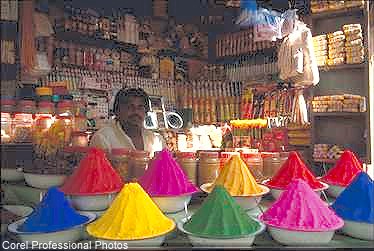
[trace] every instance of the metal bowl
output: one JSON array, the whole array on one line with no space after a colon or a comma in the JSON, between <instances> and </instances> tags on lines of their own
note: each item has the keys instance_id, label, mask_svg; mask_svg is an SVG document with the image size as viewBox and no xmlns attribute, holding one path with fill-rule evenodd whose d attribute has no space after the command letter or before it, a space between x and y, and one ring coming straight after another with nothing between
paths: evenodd
<instances>
[{"instance_id":1,"label":"metal bowl","mask_svg":"<svg viewBox=\"0 0 374 251\"><path fill-rule=\"evenodd\" d=\"M191 194L186 194L188 195L173 196L157 197L159 196L151 197L151 198L160 209L162 212L167 213L175 213L184 210L185 205L188 205L190 201L192 196Z\"/></svg>"},{"instance_id":2,"label":"metal bowl","mask_svg":"<svg viewBox=\"0 0 374 251\"><path fill-rule=\"evenodd\" d=\"M319 245L326 244L331 241L334 235L335 230L319 232L303 231L287 230L271 226L267 226L269 232L273 239L281 244L285 245L296 246L302 246Z\"/></svg>"},{"instance_id":3,"label":"metal bowl","mask_svg":"<svg viewBox=\"0 0 374 251\"><path fill-rule=\"evenodd\" d=\"M8 231L18 236L22 242L26 243L30 243L34 241L38 242L40 244L52 242L53 243L64 243L75 242L81 239L83 231L85 225L91 222L96 218L95 214L89 213L81 214L90 218L84 223L65 230L58 231L45 233L39 232L23 232L18 230L19 226L26 220L26 217L9 225L8 227Z\"/></svg>"},{"instance_id":4,"label":"metal bowl","mask_svg":"<svg viewBox=\"0 0 374 251\"><path fill-rule=\"evenodd\" d=\"M5 181L9 181L13 182L17 181L21 181L24 179L24 175L22 171L22 168L14 168L16 169L8 168L1 168L1 180Z\"/></svg>"},{"instance_id":5,"label":"metal bowl","mask_svg":"<svg viewBox=\"0 0 374 251\"><path fill-rule=\"evenodd\" d=\"M262 193L253 195L233 196L232 196L241 207L245 210L250 210L256 208L260 202L263 196L269 193L270 189L264 185L258 184L262 189L263 191ZM208 191L208 187L210 187L212 183L207 183L200 186L201 190L207 193L211 193Z\"/></svg>"},{"instance_id":6,"label":"metal bowl","mask_svg":"<svg viewBox=\"0 0 374 251\"><path fill-rule=\"evenodd\" d=\"M27 216L32 213L33 209L31 207L19 205L2 205L1 207L22 218ZM7 229L8 226L9 225L2 222L1 225L1 234L5 233Z\"/></svg>"},{"instance_id":7,"label":"metal bowl","mask_svg":"<svg viewBox=\"0 0 374 251\"><path fill-rule=\"evenodd\" d=\"M180 220L177 224L179 230L187 235L190 241L193 246L204 247L247 247L252 245L255 239L255 236L260 234L267 228L264 224L256 219L252 218L258 222L261 226L259 230L251 234L245 236L232 238L229 237L225 238L213 238L215 237L209 238L204 236L200 236L190 232L184 229L184 225L189 219L185 218Z\"/></svg>"},{"instance_id":8,"label":"metal bowl","mask_svg":"<svg viewBox=\"0 0 374 251\"><path fill-rule=\"evenodd\" d=\"M27 184L32 187L37 188L43 189L47 189L54 186L61 186L64 182L67 176L68 175L62 174L41 174L25 173L24 171L24 177Z\"/></svg>"},{"instance_id":9,"label":"metal bowl","mask_svg":"<svg viewBox=\"0 0 374 251\"><path fill-rule=\"evenodd\" d=\"M365 240L372 241L374 240L374 224L360 222L356 222L347 220L344 220L344 225L342 229L342 232L352 237Z\"/></svg>"},{"instance_id":10,"label":"metal bowl","mask_svg":"<svg viewBox=\"0 0 374 251\"><path fill-rule=\"evenodd\" d=\"M328 195L330 195L332 197L337 198L340 194L341 193L347 188L342 186L329 184L329 188L327 190Z\"/></svg>"},{"instance_id":11,"label":"metal bowl","mask_svg":"<svg viewBox=\"0 0 374 251\"><path fill-rule=\"evenodd\" d=\"M272 196L277 200L279 198L281 194L281 193L285 190L281 189L270 188ZM329 185L325 183L321 182L319 182L323 184L323 187L318 189L314 189L314 191L318 194L316 195L321 196L322 191L323 191L329 188Z\"/></svg>"},{"instance_id":12,"label":"metal bowl","mask_svg":"<svg viewBox=\"0 0 374 251\"><path fill-rule=\"evenodd\" d=\"M113 249L113 247L119 249L122 247L125 247L125 245L128 245L128 247L156 247L161 246L164 242L167 235L175 229L175 223L173 222L174 224L172 228L158 236L147 238L135 240L113 240L98 238L94 237L96 247L99 249L104 249L108 248Z\"/></svg>"},{"instance_id":13,"label":"metal bowl","mask_svg":"<svg viewBox=\"0 0 374 251\"><path fill-rule=\"evenodd\" d=\"M77 210L86 211L102 211L107 209L111 204L115 197L117 193L108 193L110 194L94 195L67 195L68 200L70 201L72 206Z\"/></svg>"}]
</instances>

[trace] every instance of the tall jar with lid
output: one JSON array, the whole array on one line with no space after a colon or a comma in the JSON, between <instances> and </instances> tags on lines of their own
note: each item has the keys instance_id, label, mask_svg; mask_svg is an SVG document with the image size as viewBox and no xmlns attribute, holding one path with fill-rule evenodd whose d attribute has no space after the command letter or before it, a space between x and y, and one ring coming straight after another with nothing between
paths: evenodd
<instances>
[{"instance_id":1,"label":"tall jar with lid","mask_svg":"<svg viewBox=\"0 0 374 251\"><path fill-rule=\"evenodd\" d=\"M65 127L64 131L65 135L65 140L64 138L65 143L69 143L71 139L72 128L73 110L73 104L71 100L62 100L57 105L56 114L56 118L57 122L58 120L62 122L63 123Z\"/></svg>"},{"instance_id":2,"label":"tall jar with lid","mask_svg":"<svg viewBox=\"0 0 374 251\"><path fill-rule=\"evenodd\" d=\"M33 115L35 114L36 110L36 106L34 101L30 100L20 100L17 105L16 110L13 121L13 128L14 142L17 143L30 143L32 140L32 134L34 122Z\"/></svg>"},{"instance_id":3,"label":"tall jar with lid","mask_svg":"<svg viewBox=\"0 0 374 251\"><path fill-rule=\"evenodd\" d=\"M111 150L110 159L111 163L115 170L119 173L125 183L131 180L130 177L130 170L129 165L131 150L126 148L114 148Z\"/></svg>"},{"instance_id":4,"label":"tall jar with lid","mask_svg":"<svg viewBox=\"0 0 374 251\"><path fill-rule=\"evenodd\" d=\"M199 154L200 158L198 170L198 184L201 185L206 183L210 183L214 181L218 175L219 171L220 164L219 153L217 152L204 152L204 151Z\"/></svg>"},{"instance_id":5,"label":"tall jar with lid","mask_svg":"<svg viewBox=\"0 0 374 251\"><path fill-rule=\"evenodd\" d=\"M15 101L12 99L8 99L2 98L1 101L1 142L3 143L7 143L11 142L12 136L12 114L15 110Z\"/></svg>"},{"instance_id":6,"label":"tall jar with lid","mask_svg":"<svg viewBox=\"0 0 374 251\"><path fill-rule=\"evenodd\" d=\"M177 159L178 163L179 163L190 181L195 185L197 185L197 165L198 161L194 152L179 152L175 155L177 155Z\"/></svg>"},{"instance_id":7,"label":"tall jar with lid","mask_svg":"<svg viewBox=\"0 0 374 251\"><path fill-rule=\"evenodd\" d=\"M260 153L242 153L241 155L248 168L251 172L252 174L255 178L257 182L260 182L264 180L263 165L263 161L262 157Z\"/></svg>"},{"instance_id":8,"label":"tall jar with lid","mask_svg":"<svg viewBox=\"0 0 374 251\"><path fill-rule=\"evenodd\" d=\"M130 179L140 179L144 173L148 166L150 159L150 153L145 151L134 151L131 153L130 170Z\"/></svg>"},{"instance_id":9,"label":"tall jar with lid","mask_svg":"<svg viewBox=\"0 0 374 251\"><path fill-rule=\"evenodd\" d=\"M54 105L52 102L46 101L40 101L38 105L38 109L36 114L35 117L35 130L36 132L40 132L42 133L49 129L53 122L54 109Z\"/></svg>"},{"instance_id":10,"label":"tall jar with lid","mask_svg":"<svg viewBox=\"0 0 374 251\"><path fill-rule=\"evenodd\" d=\"M263 155L264 167L264 178L268 179L273 177L279 170L287 159L288 157L288 153L282 153L276 152L278 153L266 153L266 155L262 154Z\"/></svg>"}]
</instances>

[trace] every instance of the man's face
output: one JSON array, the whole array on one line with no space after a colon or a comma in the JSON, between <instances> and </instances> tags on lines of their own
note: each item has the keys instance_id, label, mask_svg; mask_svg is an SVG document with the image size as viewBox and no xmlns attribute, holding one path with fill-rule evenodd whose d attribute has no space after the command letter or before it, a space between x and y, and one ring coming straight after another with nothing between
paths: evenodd
<instances>
[{"instance_id":1,"label":"man's face","mask_svg":"<svg viewBox=\"0 0 374 251\"><path fill-rule=\"evenodd\" d=\"M122 124L127 124L125 123L132 125L132 126L143 127L143 123L146 115L145 110L144 99L141 97L129 97L128 99L128 103L126 104L120 104L119 111L119 120L120 120Z\"/></svg>"}]
</instances>

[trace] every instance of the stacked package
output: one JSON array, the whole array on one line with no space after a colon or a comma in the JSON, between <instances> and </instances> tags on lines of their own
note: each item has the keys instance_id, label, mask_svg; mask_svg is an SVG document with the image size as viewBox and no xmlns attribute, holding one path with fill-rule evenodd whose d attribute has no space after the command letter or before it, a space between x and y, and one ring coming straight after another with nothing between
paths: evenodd
<instances>
[{"instance_id":1,"label":"stacked package","mask_svg":"<svg viewBox=\"0 0 374 251\"><path fill-rule=\"evenodd\" d=\"M288 131L288 143L291 145L310 145L311 143L311 126L310 124L300 125L293 123L289 123L287 127Z\"/></svg>"},{"instance_id":2,"label":"stacked package","mask_svg":"<svg viewBox=\"0 0 374 251\"><path fill-rule=\"evenodd\" d=\"M364 5L364 1L362 0L328 0L330 1L324 0L311 0L311 9L312 13L318 13L332 11L355 7L361 7Z\"/></svg>"},{"instance_id":3,"label":"stacked package","mask_svg":"<svg viewBox=\"0 0 374 251\"><path fill-rule=\"evenodd\" d=\"M364 0L347 0L343 2L345 3L344 4L346 8L359 7L360 7L364 6L365 2Z\"/></svg>"},{"instance_id":4,"label":"stacked package","mask_svg":"<svg viewBox=\"0 0 374 251\"><path fill-rule=\"evenodd\" d=\"M335 31L337 32L330 33L327 35L328 39L328 49L329 47L327 64L331 66L332 65L337 65L344 64L345 62L345 36L343 31Z\"/></svg>"},{"instance_id":5,"label":"stacked package","mask_svg":"<svg viewBox=\"0 0 374 251\"><path fill-rule=\"evenodd\" d=\"M314 36L313 39L313 44L316 58L318 67L319 66L324 66L327 64L328 56L328 46L327 37L324 33L324 35Z\"/></svg>"},{"instance_id":6,"label":"stacked package","mask_svg":"<svg viewBox=\"0 0 374 251\"><path fill-rule=\"evenodd\" d=\"M313 112L317 113L322 112L366 112L366 98L358 95L344 94L343 95L321 96L314 97L312 104Z\"/></svg>"},{"instance_id":7,"label":"stacked package","mask_svg":"<svg viewBox=\"0 0 374 251\"><path fill-rule=\"evenodd\" d=\"M311 0L311 9L312 13L318 13L328 11L329 7L329 1L323 0Z\"/></svg>"},{"instance_id":8,"label":"stacked package","mask_svg":"<svg viewBox=\"0 0 374 251\"><path fill-rule=\"evenodd\" d=\"M337 10L344 9L345 7L345 1L339 0L329 0L328 3L328 9L331 10Z\"/></svg>"},{"instance_id":9,"label":"stacked package","mask_svg":"<svg viewBox=\"0 0 374 251\"><path fill-rule=\"evenodd\" d=\"M345 150L341 147L336 145L320 144L315 144L314 147L313 155L313 159L330 159L334 160L339 159L342 154L344 151Z\"/></svg>"},{"instance_id":10,"label":"stacked package","mask_svg":"<svg viewBox=\"0 0 374 251\"><path fill-rule=\"evenodd\" d=\"M343 26L343 30L346 38L345 46L346 56L346 60L347 64L355 64L362 63L364 60L364 53L363 38L361 26L360 24L348 24Z\"/></svg>"}]
</instances>

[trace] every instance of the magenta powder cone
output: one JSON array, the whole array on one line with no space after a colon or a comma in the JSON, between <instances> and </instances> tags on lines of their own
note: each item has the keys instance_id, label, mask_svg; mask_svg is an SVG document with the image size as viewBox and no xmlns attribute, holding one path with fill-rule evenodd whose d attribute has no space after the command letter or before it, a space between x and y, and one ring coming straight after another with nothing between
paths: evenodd
<instances>
[{"instance_id":1,"label":"magenta powder cone","mask_svg":"<svg viewBox=\"0 0 374 251\"><path fill-rule=\"evenodd\" d=\"M160 152L152 162L142 177L140 178L139 183L147 193L151 196L177 196L187 194L191 194L197 192L198 188L193 185L185 174L183 170L179 165L174 159L171 154L168 150L164 149L164 150Z\"/></svg>"},{"instance_id":2,"label":"magenta powder cone","mask_svg":"<svg viewBox=\"0 0 374 251\"><path fill-rule=\"evenodd\" d=\"M260 220L271 226L288 230L301 231L308 231L315 232L330 231L338 229L342 227L345 222L333 212L328 206L312 189L306 182L300 179L296 179L289 184L286 191L284 191L276 202L260 216Z\"/></svg>"}]
</instances>

